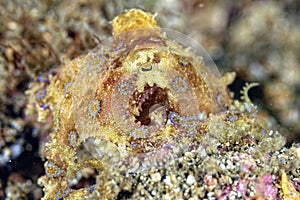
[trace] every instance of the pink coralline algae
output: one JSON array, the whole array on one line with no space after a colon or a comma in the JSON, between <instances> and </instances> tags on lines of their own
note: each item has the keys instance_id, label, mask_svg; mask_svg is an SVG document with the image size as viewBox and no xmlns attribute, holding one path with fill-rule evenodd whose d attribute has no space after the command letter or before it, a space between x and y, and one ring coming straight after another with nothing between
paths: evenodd
<instances>
[{"instance_id":1,"label":"pink coralline algae","mask_svg":"<svg viewBox=\"0 0 300 200\"><path fill-rule=\"evenodd\" d=\"M264 197L270 199L277 199L278 193L278 189L274 186L273 182L274 184L276 177L273 177L275 176L271 174L267 174L262 176L260 181L257 186L257 189L260 194Z\"/></svg>"}]
</instances>

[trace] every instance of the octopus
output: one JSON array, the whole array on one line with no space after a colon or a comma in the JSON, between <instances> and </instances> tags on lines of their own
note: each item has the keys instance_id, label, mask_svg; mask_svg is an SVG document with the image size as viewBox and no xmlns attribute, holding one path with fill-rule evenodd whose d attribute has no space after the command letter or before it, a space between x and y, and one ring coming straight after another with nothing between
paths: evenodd
<instances>
[{"instance_id":1,"label":"octopus","mask_svg":"<svg viewBox=\"0 0 300 200\"><path fill-rule=\"evenodd\" d=\"M195 41L183 34L171 30L160 28L155 19L155 15L136 9L126 11L112 20L112 37L88 53L69 62L54 75L49 73L49 84L45 89L36 92L36 100L51 110L53 121L53 129L50 135L51 139L46 144L43 155L47 160L45 164L46 175L39 179L39 183L44 186L45 195L43 199L80 199L85 197L93 191L93 187L77 189L70 189L69 181L74 179L77 171L89 167L100 171L104 168L114 167L131 172L137 172L150 169L154 167L161 167L196 143L205 132L202 122L211 114L223 112L232 100L225 86L230 83L230 78L221 77L216 66L202 47Z\"/></svg>"}]
</instances>

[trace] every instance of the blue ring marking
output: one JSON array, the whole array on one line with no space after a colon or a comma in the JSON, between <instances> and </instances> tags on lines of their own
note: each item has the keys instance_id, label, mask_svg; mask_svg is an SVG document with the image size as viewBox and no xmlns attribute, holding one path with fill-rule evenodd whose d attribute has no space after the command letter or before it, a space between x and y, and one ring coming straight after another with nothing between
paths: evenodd
<instances>
[{"instance_id":1,"label":"blue ring marking","mask_svg":"<svg viewBox=\"0 0 300 200\"><path fill-rule=\"evenodd\" d=\"M187 67L189 63L187 59L182 57L180 57L179 62L180 64L186 67L186 65Z\"/></svg>"},{"instance_id":2,"label":"blue ring marking","mask_svg":"<svg viewBox=\"0 0 300 200\"><path fill-rule=\"evenodd\" d=\"M89 61L88 65L88 69L90 70L97 69L102 66L105 61L105 57L104 56L100 56L97 58L93 59ZM99 59L101 59L101 62L94 67L93 65L92 67L92 63L96 61L97 61L98 63Z\"/></svg>"},{"instance_id":3,"label":"blue ring marking","mask_svg":"<svg viewBox=\"0 0 300 200\"><path fill-rule=\"evenodd\" d=\"M123 46L124 48L124 43L125 42L121 41L116 45L115 50L117 51L121 49Z\"/></svg>"},{"instance_id":4,"label":"blue ring marking","mask_svg":"<svg viewBox=\"0 0 300 200\"><path fill-rule=\"evenodd\" d=\"M129 134L133 137L139 139L146 137L148 133L148 130L146 130L143 128L139 128L132 130ZM144 132L140 135L136 135L135 133L140 131Z\"/></svg>"},{"instance_id":5,"label":"blue ring marking","mask_svg":"<svg viewBox=\"0 0 300 200\"><path fill-rule=\"evenodd\" d=\"M230 122L232 122L238 118L235 114L233 117L232 115L229 119Z\"/></svg>"},{"instance_id":6,"label":"blue ring marking","mask_svg":"<svg viewBox=\"0 0 300 200\"><path fill-rule=\"evenodd\" d=\"M47 90L43 89L41 90L36 93L36 97L40 99L44 97L45 97L46 93L46 91Z\"/></svg>"},{"instance_id":7,"label":"blue ring marking","mask_svg":"<svg viewBox=\"0 0 300 200\"><path fill-rule=\"evenodd\" d=\"M63 176L65 175L65 171L61 169L55 164L51 162L48 162L46 167L44 168L46 168L45 171L47 177L58 177ZM49 167L53 167L56 171L56 173L54 174L49 174L48 175L47 170Z\"/></svg>"},{"instance_id":8,"label":"blue ring marking","mask_svg":"<svg viewBox=\"0 0 300 200\"><path fill-rule=\"evenodd\" d=\"M53 133L54 131L55 133L58 132L58 131L60 127L60 120L56 115L53 127L56 127L53 129Z\"/></svg>"},{"instance_id":9,"label":"blue ring marking","mask_svg":"<svg viewBox=\"0 0 300 200\"><path fill-rule=\"evenodd\" d=\"M44 110L49 109L50 109L50 107L44 104L43 103L40 107L44 109Z\"/></svg>"},{"instance_id":10,"label":"blue ring marking","mask_svg":"<svg viewBox=\"0 0 300 200\"><path fill-rule=\"evenodd\" d=\"M62 200L70 194L71 190L69 187L65 192L60 192L56 193L56 200Z\"/></svg>"},{"instance_id":11,"label":"blue ring marking","mask_svg":"<svg viewBox=\"0 0 300 200\"><path fill-rule=\"evenodd\" d=\"M125 95L129 94L131 89L133 89L133 86L129 83L127 82L123 82L118 85L118 89L121 93ZM129 89L124 89L124 87L126 87Z\"/></svg>"},{"instance_id":12,"label":"blue ring marking","mask_svg":"<svg viewBox=\"0 0 300 200\"><path fill-rule=\"evenodd\" d=\"M190 116L188 117L187 117L183 119L184 121L184 123L182 125L183 127L188 128L195 128L198 124L200 121L200 119L196 116ZM187 125L188 121L189 119L192 123L191 125Z\"/></svg>"},{"instance_id":13,"label":"blue ring marking","mask_svg":"<svg viewBox=\"0 0 300 200\"><path fill-rule=\"evenodd\" d=\"M93 185L88 188L88 190L92 192L93 191L96 189L96 184Z\"/></svg>"},{"instance_id":14,"label":"blue ring marking","mask_svg":"<svg viewBox=\"0 0 300 200\"><path fill-rule=\"evenodd\" d=\"M70 145L74 147L75 145L76 147L77 141L77 133L75 131L71 131L70 136L69 134L69 139Z\"/></svg>"},{"instance_id":15,"label":"blue ring marking","mask_svg":"<svg viewBox=\"0 0 300 200\"><path fill-rule=\"evenodd\" d=\"M176 125L180 125L182 123L179 123L175 121L174 122L173 116L174 116L181 121L184 120L181 116L174 112L173 112L169 114L169 118L172 124Z\"/></svg>"},{"instance_id":16,"label":"blue ring marking","mask_svg":"<svg viewBox=\"0 0 300 200\"><path fill-rule=\"evenodd\" d=\"M49 83L50 82L49 78L44 78L45 75L49 73L44 74L43 72L42 75L41 73L39 77L38 78L39 83L40 82L44 82Z\"/></svg>"},{"instance_id":17,"label":"blue ring marking","mask_svg":"<svg viewBox=\"0 0 300 200\"><path fill-rule=\"evenodd\" d=\"M93 117L94 117L99 113L101 108L101 104L100 101L99 101L95 99L91 101L90 102L88 106L88 108L89 114ZM96 104L97 108L94 112L94 107Z\"/></svg>"},{"instance_id":18,"label":"blue ring marking","mask_svg":"<svg viewBox=\"0 0 300 200\"><path fill-rule=\"evenodd\" d=\"M157 37L151 37L147 40L154 42L160 43L161 41L161 39Z\"/></svg>"},{"instance_id":19,"label":"blue ring marking","mask_svg":"<svg viewBox=\"0 0 300 200\"><path fill-rule=\"evenodd\" d=\"M73 84L73 82L67 82L66 84L65 82L64 89L64 94L67 94L68 93L67 88L67 86Z\"/></svg>"},{"instance_id":20,"label":"blue ring marking","mask_svg":"<svg viewBox=\"0 0 300 200\"><path fill-rule=\"evenodd\" d=\"M180 77L178 77L174 79L173 82L173 86L175 89L180 91L183 92L188 90L188 85L185 80ZM179 81L182 85L183 83L183 87L178 87L178 85Z\"/></svg>"},{"instance_id":21,"label":"blue ring marking","mask_svg":"<svg viewBox=\"0 0 300 200\"><path fill-rule=\"evenodd\" d=\"M137 148L139 145L135 143L133 143L131 144L132 148Z\"/></svg>"}]
</instances>

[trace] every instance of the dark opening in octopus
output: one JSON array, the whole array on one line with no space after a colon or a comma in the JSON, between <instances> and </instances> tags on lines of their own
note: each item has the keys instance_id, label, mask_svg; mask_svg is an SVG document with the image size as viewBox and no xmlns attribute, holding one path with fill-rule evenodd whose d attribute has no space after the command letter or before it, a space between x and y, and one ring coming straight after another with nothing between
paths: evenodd
<instances>
[{"instance_id":1,"label":"dark opening in octopus","mask_svg":"<svg viewBox=\"0 0 300 200\"><path fill-rule=\"evenodd\" d=\"M133 110L137 110L136 114L134 114L136 120L135 121L136 123L140 122L142 124L140 125L155 126L162 126L166 124L168 113L169 115L170 110L168 102L168 97L167 90L160 87L158 87L155 83L153 86L149 86L147 83L144 88L143 92L141 92L135 91L132 96L131 100L132 104L131 105Z\"/></svg>"}]
</instances>

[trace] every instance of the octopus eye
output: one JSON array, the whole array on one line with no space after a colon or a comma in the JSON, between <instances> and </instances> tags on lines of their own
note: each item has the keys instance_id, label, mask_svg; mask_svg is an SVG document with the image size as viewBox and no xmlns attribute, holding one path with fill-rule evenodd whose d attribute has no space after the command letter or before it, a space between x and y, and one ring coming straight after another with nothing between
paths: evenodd
<instances>
[{"instance_id":1,"label":"octopus eye","mask_svg":"<svg viewBox=\"0 0 300 200\"><path fill-rule=\"evenodd\" d=\"M200 71L203 70L207 72L216 78L219 79L216 83L221 84L221 75L216 65L210 56L207 52L197 41L182 33L169 29L164 28L163 30L166 34L169 39L175 41L183 47L186 48L190 48L192 53L197 56L198 56L198 59L202 60L203 63L204 61L205 67L203 68L200 67L196 69L201 73ZM184 54L179 58L179 63L184 65L189 63L188 57Z\"/></svg>"},{"instance_id":2,"label":"octopus eye","mask_svg":"<svg viewBox=\"0 0 300 200\"><path fill-rule=\"evenodd\" d=\"M161 166L182 153L198 135L199 124L205 119L198 116L221 111L221 107L218 103L218 95L225 95L225 90L219 73L215 65L203 48L196 42L184 35L174 31L162 29L136 29L129 31L125 31L114 35L111 43L94 51L89 57L95 57L99 59L88 62L90 67L82 66L72 88L72 106L74 113L75 128L81 141L87 141L86 148L97 158L109 162L113 165L126 164L128 171L134 171L147 169L153 166ZM70 134L70 144L75 146L77 137L76 132L75 135ZM95 73L90 73L89 68L96 68L102 65L101 69ZM105 54L106 61L100 56Z\"/></svg>"}]
</instances>

